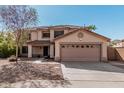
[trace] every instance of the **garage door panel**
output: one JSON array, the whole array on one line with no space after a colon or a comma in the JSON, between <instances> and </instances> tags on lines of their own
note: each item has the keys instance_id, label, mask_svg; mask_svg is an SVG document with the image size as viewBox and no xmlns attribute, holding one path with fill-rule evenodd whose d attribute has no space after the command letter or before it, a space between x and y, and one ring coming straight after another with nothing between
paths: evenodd
<instances>
[{"instance_id":1,"label":"garage door panel","mask_svg":"<svg viewBox=\"0 0 124 93\"><path fill-rule=\"evenodd\" d=\"M65 46L61 48L61 60L64 61L99 61L100 59L100 45L83 45L84 47L83 48L81 47L82 45L75 45L75 47L72 46L74 45L63 45Z\"/></svg>"},{"instance_id":2,"label":"garage door panel","mask_svg":"<svg viewBox=\"0 0 124 93\"><path fill-rule=\"evenodd\" d=\"M90 58L64 58L60 60L62 61L66 61L70 62L79 61L84 62L82 61L88 62L86 61L90 62L88 61L92 62L90 61L94 62L99 61L98 57L97 59L93 58L92 59Z\"/></svg>"},{"instance_id":3,"label":"garage door panel","mask_svg":"<svg viewBox=\"0 0 124 93\"><path fill-rule=\"evenodd\" d=\"M62 57L79 57L77 58L84 57L98 57L96 55L100 55L98 54L100 53L95 53L96 52L99 52L99 49L83 49L79 48L81 49L62 49ZM94 56L94 52L95 54Z\"/></svg>"}]
</instances>

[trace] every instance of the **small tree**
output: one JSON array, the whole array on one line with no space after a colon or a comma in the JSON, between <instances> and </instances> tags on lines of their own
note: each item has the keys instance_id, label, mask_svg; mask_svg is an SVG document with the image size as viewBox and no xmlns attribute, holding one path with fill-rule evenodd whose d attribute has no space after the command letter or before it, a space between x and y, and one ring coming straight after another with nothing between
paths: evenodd
<instances>
[{"instance_id":1,"label":"small tree","mask_svg":"<svg viewBox=\"0 0 124 93\"><path fill-rule=\"evenodd\" d=\"M86 27L87 29L95 31L97 29L95 25L90 25Z\"/></svg>"},{"instance_id":2,"label":"small tree","mask_svg":"<svg viewBox=\"0 0 124 93\"><path fill-rule=\"evenodd\" d=\"M11 5L7 6L1 6L0 9L0 17L1 21L0 22L4 24L3 25L7 30L15 32L14 33L16 45L16 58L18 58L18 51L19 43L21 39L22 34L23 36L24 29L36 24L37 20L37 13L35 9L28 6L22 6L24 5L19 6L15 5Z\"/></svg>"},{"instance_id":3,"label":"small tree","mask_svg":"<svg viewBox=\"0 0 124 93\"><path fill-rule=\"evenodd\" d=\"M22 49L23 43L24 45L29 38L29 32L28 31L24 31L21 36L20 38L19 45L20 50L19 48L20 52L21 53L22 53Z\"/></svg>"}]
</instances>

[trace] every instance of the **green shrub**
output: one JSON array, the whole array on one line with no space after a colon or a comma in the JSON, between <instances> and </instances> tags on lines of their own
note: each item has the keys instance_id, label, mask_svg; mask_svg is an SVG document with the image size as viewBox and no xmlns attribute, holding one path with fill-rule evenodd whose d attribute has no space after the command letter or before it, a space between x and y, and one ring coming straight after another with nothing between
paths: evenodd
<instances>
[{"instance_id":1,"label":"green shrub","mask_svg":"<svg viewBox=\"0 0 124 93\"><path fill-rule=\"evenodd\" d=\"M7 43L4 43L0 45L0 57L2 58L6 58L10 56L15 54L15 47L11 48L9 48Z\"/></svg>"},{"instance_id":2,"label":"green shrub","mask_svg":"<svg viewBox=\"0 0 124 93\"><path fill-rule=\"evenodd\" d=\"M13 37L9 34L9 37L8 34L4 33L1 34L0 32L0 58L6 58L12 55L15 55L15 48L16 50Z\"/></svg>"}]
</instances>

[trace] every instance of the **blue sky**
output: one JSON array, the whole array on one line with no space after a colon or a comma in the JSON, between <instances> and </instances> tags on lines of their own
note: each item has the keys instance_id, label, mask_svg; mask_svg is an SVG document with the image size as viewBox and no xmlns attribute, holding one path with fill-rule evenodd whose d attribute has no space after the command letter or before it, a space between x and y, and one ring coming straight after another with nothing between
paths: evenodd
<instances>
[{"instance_id":1,"label":"blue sky","mask_svg":"<svg viewBox=\"0 0 124 93\"><path fill-rule=\"evenodd\" d=\"M67 5L62 5L54 6L56 5L48 6L43 5L41 6L32 6L37 9L39 17L39 25L44 25L42 26L51 25L69 25L67 24L74 25L78 25L83 26L84 24L87 25L92 24L96 25L97 29L95 32L96 32L103 35L108 37L112 39L124 39L124 6L101 6L95 5L97 6L93 5L95 6L88 5L90 6L84 5L80 6L78 5L70 6L72 5L65 6Z\"/></svg>"}]
</instances>

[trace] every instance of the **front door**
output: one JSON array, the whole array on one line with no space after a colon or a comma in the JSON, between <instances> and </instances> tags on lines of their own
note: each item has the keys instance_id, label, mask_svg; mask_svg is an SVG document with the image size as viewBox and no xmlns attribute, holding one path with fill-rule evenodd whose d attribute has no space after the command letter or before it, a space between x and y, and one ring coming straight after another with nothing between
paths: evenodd
<instances>
[{"instance_id":1,"label":"front door","mask_svg":"<svg viewBox=\"0 0 124 93\"><path fill-rule=\"evenodd\" d=\"M43 56L46 57L48 56L48 46L44 46L43 49Z\"/></svg>"}]
</instances>

